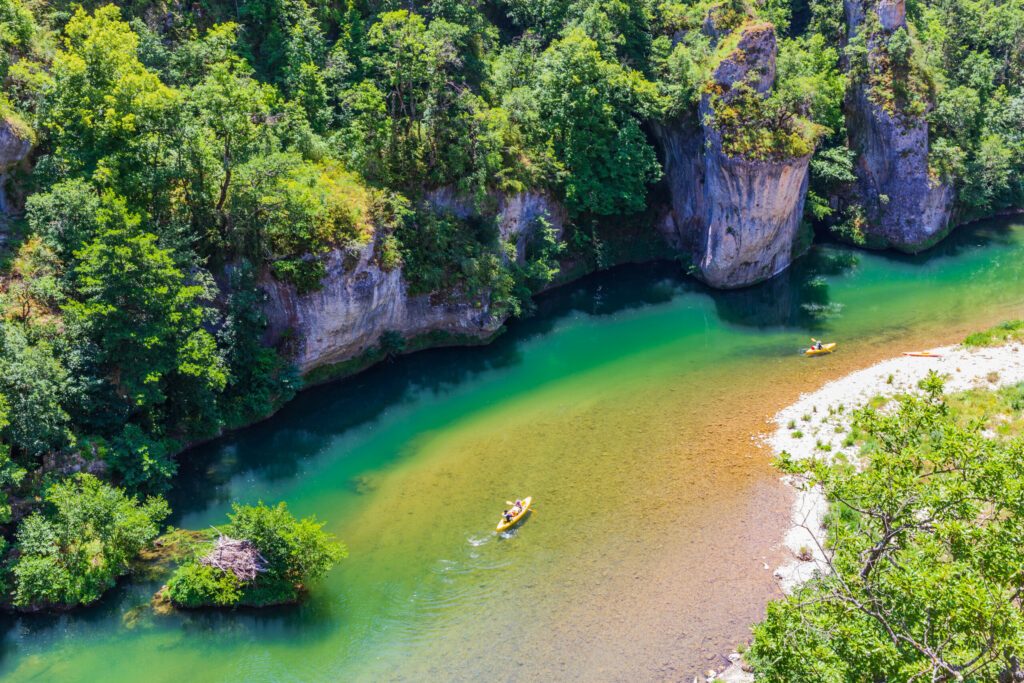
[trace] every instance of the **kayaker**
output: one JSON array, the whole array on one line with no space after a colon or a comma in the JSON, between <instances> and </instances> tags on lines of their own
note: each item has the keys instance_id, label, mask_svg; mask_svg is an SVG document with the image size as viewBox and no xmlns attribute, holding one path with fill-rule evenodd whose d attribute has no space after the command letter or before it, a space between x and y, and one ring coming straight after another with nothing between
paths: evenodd
<instances>
[{"instance_id":1,"label":"kayaker","mask_svg":"<svg viewBox=\"0 0 1024 683\"><path fill-rule=\"evenodd\" d=\"M522 512L522 504L521 500L516 500L516 501L512 508L508 509L503 512L503 516L506 522L509 522L519 514Z\"/></svg>"}]
</instances>

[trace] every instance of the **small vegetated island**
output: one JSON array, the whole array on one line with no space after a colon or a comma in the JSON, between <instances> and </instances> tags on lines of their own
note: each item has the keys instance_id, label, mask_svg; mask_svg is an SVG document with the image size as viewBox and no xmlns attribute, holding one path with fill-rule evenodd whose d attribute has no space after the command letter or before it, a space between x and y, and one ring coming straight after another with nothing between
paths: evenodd
<instances>
[{"instance_id":1,"label":"small vegetated island","mask_svg":"<svg viewBox=\"0 0 1024 683\"><path fill-rule=\"evenodd\" d=\"M347 554L347 549L323 531L322 525L312 518L297 520L288 511L284 502L272 507L260 503L254 506L235 505L227 526L216 530L216 541L197 544L171 577L161 596L175 606L189 608L239 606L256 607L294 602L310 582L319 578Z\"/></svg>"}]
</instances>

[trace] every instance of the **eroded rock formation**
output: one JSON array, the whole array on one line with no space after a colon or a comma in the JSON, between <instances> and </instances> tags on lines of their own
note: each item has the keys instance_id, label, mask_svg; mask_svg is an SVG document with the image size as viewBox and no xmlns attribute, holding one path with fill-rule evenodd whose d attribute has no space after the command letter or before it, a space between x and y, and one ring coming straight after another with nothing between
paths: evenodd
<instances>
[{"instance_id":1,"label":"eroded rock formation","mask_svg":"<svg viewBox=\"0 0 1024 683\"><path fill-rule=\"evenodd\" d=\"M32 147L31 137L13 124L0 117L0 215L7 215L14 212L15 208L9 198L7 192L9 173L26 159Z\"/></svg>"},{"instance_id":2,"label":"eroded rock formation","mask_svg":"<svg viewBox=\"0 0 1024 683\"><path fill-rule=\"evenodd\" d=\"M932 176L929 169L929 125L925 115L911 114L881 105L872 97L870 83L857 83L848 92L846 107L851 146L858 154L855 170L858 178L855 200L864 206L867 222L864 232L869 245L915 252L932 245L948 233L954 198L953 187ZM878 19L876 35L868 36L869 48L887 40L893 32L906 26L905 0L844 0L850 38L865 28L867 12L874 12ZM874 62L875 57L869 57L869 69L883 68Z\"/></svg>"},{"instance_id":3,"label":"eroded rock formation","mask_svg":"<svg viewBox=\"0 0 1024 683\"><path fill-rule=\"evenodd\" d=\"M429 295L409 296L401 268L382 269L375 256L376 243L372 241L356 250L336 250L328 255L322 287L317 291L299 294L294 286L266 275L260 283L268 297L263 309L268 319L266 342L275 345L287 341L290 358L302 373L355 358L378 346L384 333L397 333L407 340L440 331L461 338L486 339L497 332L506 319L492 313L486 297L476 301L451 301ZM525 249L527 235L537 217L544 216L556 228L561 228L565 216L564 209L543 194L526 193L499 199L498 224L504 238L513 239ZM470 215L472 205L449 193L440 193L434 198L439 206L458 215Z\"/></svg>"},{"instance_id":4,"label":"eroded rock formation","mask_svg":"<svg viewBox=\"0 0 1024 683\"><path fill-rule=\"evenodd\" d=\"M773 161L730 156L723 150L722 135L717 127L707 94L700 105L699 122L685 121L655 126L655 133L661 144L671 200L671 216L661 226L671 244L691 253L699 276L715 288L739 288L767 280L790 266L807 192L809 156ZM736 84L745 83L762 95L768 95L775 81L776 35L770 23L744 26L735 51L721 60L712 78L727 103Z\"/></svg>"}]
</instances>

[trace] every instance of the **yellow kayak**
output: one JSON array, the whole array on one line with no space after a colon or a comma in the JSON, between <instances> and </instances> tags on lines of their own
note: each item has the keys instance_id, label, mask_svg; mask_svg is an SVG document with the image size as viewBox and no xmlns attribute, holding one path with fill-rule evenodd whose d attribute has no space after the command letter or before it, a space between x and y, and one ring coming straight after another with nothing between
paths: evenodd
<instances>
[{"instance_id":1,"label":"yellow kayak","mask_svg":"<svg viewBox=\"0 0 1024 683\"><path fill-rule=\"evenodd\" d=\"M908 357L927 358L941 358L942 356L938 354L931 352L905 352L901 355Z\"/></svg>"},{"instance_id":2,"label":"yellow kayak","mask_svg":"<svg viewBox=\"0 0 1024 683\"><path fill-rule=\"evenodd\" d=\"M833 353L837 347L837 343L831 343L827 344L824 344L821 349L810 348L804 351L804 355L809 357L814 356L829 354Z\"/></svg>"},{"instance_id":3,"label":"yellow kayak","mask_svg":"<svg viewBox=\"0 0 1024 683\"><path fill-rule=\"evenodd\" d=\"M522 509L518 515L517 515L507 522L503 517L497 526L496 531L499 532L503 532L515 526L522 520L529 510L532 501L532 497L527 497L522 500Z\"/></svg>"}]
</instances>

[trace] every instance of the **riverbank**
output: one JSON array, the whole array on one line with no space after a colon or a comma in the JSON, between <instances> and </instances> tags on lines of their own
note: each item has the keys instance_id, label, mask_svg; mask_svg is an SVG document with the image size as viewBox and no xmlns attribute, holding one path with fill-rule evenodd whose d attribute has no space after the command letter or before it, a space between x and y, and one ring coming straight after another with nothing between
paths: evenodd
<instances>
[{"instance_id":1,"label":"riverbank","mask_svg":"<svg viewBox=\"0 0 1024 683\"><path fill-rule=\"evenodd\" d=\"M955 345L929 349L930 358L901 356L886 360L827 383L819 389L802 395L770 420L775 430L762 436L763 445L770 448L773 456L787 454L794 460L856 458L861 445L848 438L853 416L857 409L868 404L881 404L885 399L917 391L919 382L933 371L944 378L946 394L955 394L972 390L994 390L1024 382L1024 343L1011 341L1001 346L968 347ZM823 524L829 503L819 488L808 488L803 477L786 475L781 480L795 491L790 526L782 543L791 558L775 570L774 576L782 590L787 593L825 568L825 529ZM736 662L712 680L742 683L754 680L751 673L743 671L737 656Z\"/></svg>"}]
</instances>

